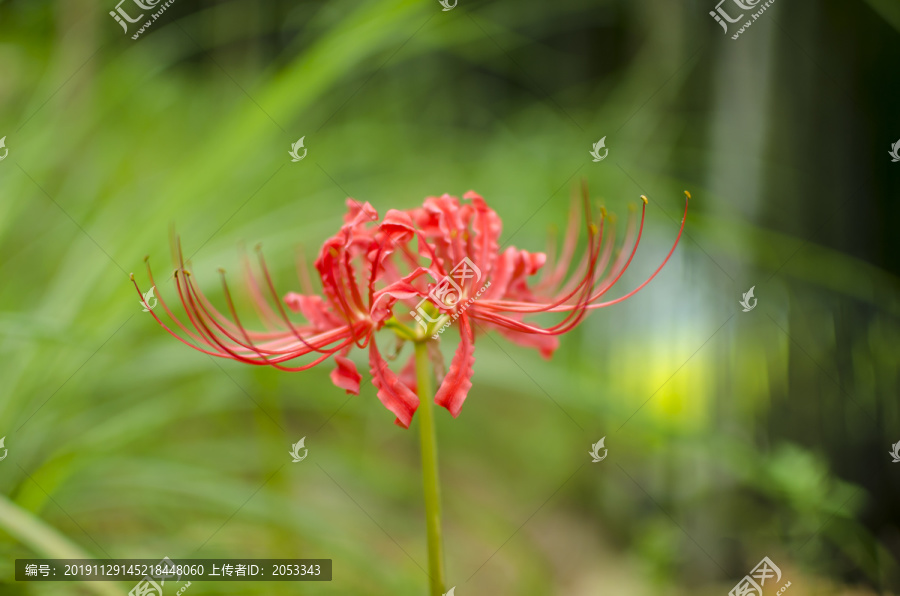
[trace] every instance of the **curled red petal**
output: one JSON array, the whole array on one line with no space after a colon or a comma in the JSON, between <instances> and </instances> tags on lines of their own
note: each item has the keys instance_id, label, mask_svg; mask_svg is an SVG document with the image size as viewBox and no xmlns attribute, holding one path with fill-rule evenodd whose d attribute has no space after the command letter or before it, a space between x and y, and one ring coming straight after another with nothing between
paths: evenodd
<instances>
[{"instance_id":1,"label":"curled red petal","mask_svg":"<svg viewBox=\"0 0 900 596\"><path fill-rule=\"evenodd\" d=\"M472 202L474 213L471 224L473 234L472 245L472 251L474 259L479 265L486 275L490 277L499 252L499 240L502 230L502 221L497 213L493 209L489 208L483 198L473 191L469 191L462 197Z\"/></svg>"},{"instance_id":2,"label":"curled red petal","mask_svg":"<svg viewBox=\"0 0 900 596\"><path fill-rule=\"evenodd\" d=\"M393 243L398 244L406 244L413 238L415 231L415 227L411 217L408 213L394 209L389 209L386 214L383 221L380 226L382 230L386 233Z\"/></svg>"},{"instance_id":3,"label":"curled red petal","mask_svg":"<svg viewBox=\"0 0 900 596\"><path fill-rule=\"evenodd\" d=\"M448 371L435 396L435 403L447 409L454 418L458 416L469 391L472 385L471 380L475 360L474 355L474 344L467 315L459 318L461 339Z\"/></svg>"},{"instance_id":4,"label":"curled red petal","mask_svg":"<svg viewBox=\"0 0 900 596\"><path fill-rule=\"evenodd\" d=\"M378 350L374 338L370 345L370 371L373 383L377 389L377 396L384 406L396 415L396 424L408 428L419 404L419 400L415 393L401 381L399 377L390 369Z\"/></svg>"},{"instance_id":5,"label":"curled red petal","mask_svg":"<svg viewBox=\"0 0 900 596\"><path fill-rule=\"evenodd\" d=\"M345 201L347 212L344 217L345 226L356 226L367 221L373 221L378 219L377 210L367 201L361 204L353 198L348 197Z\"/></svg>"},{"instance_id":6,"label":"curled red petal","mask_svg":"<svg viewBox=\"0 0 900 596\"><path fill-rule=\"evenodd\" d=\"M339 355L335 355L336 368L330 373L330 377L334 385L344 390L349 394L359 395L361 376L357 369L355 364L349 359Z\"/></svg>"},{"instance_id":7,"label":"curled red petal","mask_svg":"<svg viewBox=\"0 0 900 596\"><path fill-rule=\"evenodd\" d=\"M374 299L371 302L369 316L378 329L388 319L393 316L393 306L399 300L407 300L418 297L422 294L417 289L404 279L391 284L374 295Z\"/></svg>"}]
</instances>

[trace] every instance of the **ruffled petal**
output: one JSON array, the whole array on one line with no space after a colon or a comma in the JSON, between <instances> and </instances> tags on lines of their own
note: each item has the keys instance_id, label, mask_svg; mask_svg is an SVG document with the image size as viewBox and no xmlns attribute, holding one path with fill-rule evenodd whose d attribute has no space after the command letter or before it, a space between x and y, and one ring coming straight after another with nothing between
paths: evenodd
<instances>
[{"instance_id":1,"label":"ruffled petal","mask_svg":"<svg viewBox=\"0 0 900 596\"><path fill-rule=\"evenodd\" d=\"M374 221L378 219L378 213L369 202L360 203L354 199L348 197L345 201L347 212L344 217L345 227L352 227L370 221Z\"/></svg>"},{"instance_id":2,"label":"ruffled petal","mask_svg":"<svg viewBox=\"0 0 900 596\"><path fill-rule=\"evenodd\" d=\"M435 403L447 409L453 417L457 417L472 385L471 380L474 362L474 344L467 315L460 317L460 341L448 371L435 396Z\"/></svg>"},{"instance_id":3,"label":"ruffled petal","mask_svg":"<svg viewBox=\"0 0 900 596\"><path fill-rule=\"evenodd\" d=\"M528 286L527 278L536 274L542 268L546 261L546 253L533 253L510 246L497 259L493 274L491 287L486 293L484 297L491 300L509 299L529 302L533 301L533 295Z\"/></svg>"},{"instance_id":4,"label":"ruffled petal","mask_svg":"<svg viewBox=\"0 0 900 596\"><path fill-rule=\"evenodd\" d=\"M421 294L417 289L408 282L404 280L400 280L375 293L370 309L369 316L378 329L388 319L393 315L393 306L399 300L409 300L414 298L418 298Z\"/></svg>"},{"instance_id":5,"label":"ruffled petal","mask_svg":"<svg viewBox=\"0 0 900 596\"><path fill-rule=\"evenodd\" d=\"M499 240L502 230L502 222L499 216L494 210L489 208L483 198L473 191L469 191L463 195L464 199L472 201L475 213L471 223L473 234L472 242L473 248L472 257L486 276L490 277L499 252Z\"/></svg>"},{"instance_id":6,"label":"ruffled petal","mask_svg":"<svg viewBox=\"0 0 900 596\"><path fill-rule=\"evenodd\" d=\"M395 423L405 428L409 427L413 416L419 404L419 399L411 389L405 385L395 373L389 368L387 363L378 351L376 343L373 338L370 345L370 370L373 383L377 389L377 396L384 406L396 415Z\"/></svg>"},{"instance_id":7,"label":"ruffled petal","mask_svg":"<svg viewBox=\"0 0 900 596\"><path fill-rule=\"evenodd\" d=\"M388 210L380 227L387 235L394 244L406 244L413 238L415 230L414 224L409 213L393 209Z\"/></svg>"},{"instance_id":8,"label":"ruffled petal","mask_svg":"<svg viewBox=\"0 0 900 596\"><path fill-rule=\"evenodd\" d=\"M334 385L345 390L349 394L359 395L361 376L356 367L355 363L344 356L335 355L336 368L330 373L330 377Z\"/></svg>"}]
</instances>

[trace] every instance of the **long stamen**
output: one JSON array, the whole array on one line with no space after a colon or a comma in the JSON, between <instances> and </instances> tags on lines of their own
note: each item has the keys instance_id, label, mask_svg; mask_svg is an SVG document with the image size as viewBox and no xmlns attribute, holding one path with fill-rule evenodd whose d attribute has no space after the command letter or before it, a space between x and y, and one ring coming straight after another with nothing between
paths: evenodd
<instances>
[{"instance_id":1,"label":"long stamen","mask_svg":"<svg viewBox=\"0 0 900 596\"><path fill-rule=\"evenodd\" d=\"M600 211L602 215L599 230L593 222L586 189L583 189L584 206L588 233L588 249L585 254L585 266L579 282L550 304L543 303L536 305L532 303L512 303L499 300L490 300L478 305L478 309L508 310L523 313L536 313L543 312L565 303L580 292L579 304L585 303L585 298L590 292L594 284L593 279L597 272L597 257L603 242L603 233L606 216L605 209ZM566 325L569 321L568 317L553 328ZM564 310L577 311L579 306L574 305ZM595 247L594 238L598 238Z\"/></svg>"},{"instance_id":2,"label":"long stamen","mask_svg":"<svg viewBox=\"0 0 900 596\"><path fill-rule=\"evenodd\" d=\"M281 367L276 361L268 359L253 343L247 334L240 320L234 305L232 297L226 279L224 270L220 270L221 279L227 303L230 311L238 327L243 334L249 346L245 346L257 353L265 362L281 370L287 370L288 367ZM325 353L332 354L340 349L340 347L330 350L326 350ZM295 355L300 355L295 352L294 350ZM304 341L307 346L309 344Z\"/></svg>"},{"instance_id":3,"label":"long stamen","mask_svg":"<svg viewBox=\"0 0 900 596\"><path fill-rule=\"evenodd\" d=\"M187 273L185 276L185 286L198 320L203 329L210 338L210 342L234 359L244 363L258 365L266 364L264 357L260 353L259 355L262 360L251 358L238 353L233 350L221 340L217 334L207 325L207 319L225 335L230 338L230 335L217 325L208 315L204 316L205 311L202 310L202 306L198 307L193 301L193 297L197 295L198 291L193 285Z\"/></svg>"},{"instance_id":4,"label":"long stamen","mask_svg":"<svg viewBox=\"0 0 900 596\"><path fill-rule=\"evenodd\" d=\"M188 278L189 273L183 269L179 271L183 274L178 276L178 269L174 276L176 284L176 288L186 314L191 323L194 327L201 335L204 343L216 351L218 355L222 355L224 351L221 347L217 345L214 338L209 337L204 333L205 327L198 319L195 305L189 291L187 291ZM182 288L182 277L186 288ZM185 292L189 293L185 298Z\"/></svg>"},{"instance_id":5,"label":"long stamen","mask_svg":"<svg viewBox=\"0 0 900 596\"><path fill-rule=\"evenodd\" d=\"M598 227L593 223L586 186L583 183L582 190L583 202L585 211L588 234L588 254L591 256L587 274L578 285L580 292L576 305L570 309L565 318L557 324L541 331L551 334L558 334L566 332L576 326L586 316L585 306L589 301L589 296L594 283L594 277L596 273L596 264L602 242L595 242L598 234ZM500 317L497 321L504 321L498 324L508 327L512 320L507 317ZM515 327L523 324L516 322ZM528 325L533 329L541 328Z\"/></svg>"},{"instance_id":6,"label":"long stamen","mask_svg":"<svg viewBox=\"0 0 900 596\"><path fill-rule=\"evenodd\" d=\"M187 341L160 320L153 310L148 311L162 328L176 339L184 344L201 352L213 356L220 356L220 353L216 352L211 352L198 345L194 345ZM132 274L131 280L139 294L143 295ZM206 343L198 340L198 343Z\"/></svg>"},{"instance_id":7,"label":"long stamen","mask_svg":"<svg viewBox=\"0 0 900 596\"><path fill-rule=\"evenodd\" d=\"M638 233L627 261L620 269L614 279L604 283L604 287L591 297L591 301L596 299L617 283L624 273L628 268L634 257L637 249L640 242L644 225L646 210L648 200L645 196L641 195L642 203L643 203L640 224Z\"/></svg>"},{"instance_id":8,"label":"long stamen","mask_svg":"<svg viewBox=\"0 0 900 596\"><path fill-rule=\"evenodd\" d=\"M279 366L281 362L288 361L317 350L313 349L301 350L292 350L285 352L279 351L275 352L251 345L249 349L257 354L262 360L255 359L236 352L223 343L207 326L196 304L191 300L191 296L199 293L190 280L190 273L185 271L185 283L192 309L197 315L199 323L210 337L215 349L216 345L229 355L217 354L223 357L228 357L248 364L261 365L270 365L281 370L292 372L306 370L323 361L347 345L349 340L343 342L333 349L325 351L322 356L311 363L297 367L289 367ZM321 335L323 344L338 340L346 334L346 330L337 329ZM274 358L266 358L261 354L261 350L278 356ZM231 338L237 345L243 345L235 339ZM238 321L238 325L243 332L243 327ZM230 302L230 291L227 295ZM233 301L229 304L233 309ZM303 344L309 345L304 339Z\"/></svg>"},{"instance_id":9,"label":"long stamen","mask_svg":"<svg viewBox=\"0 0 900 596\"><path fill-rule=\"evenodd\" d=\"M281 321L266 300L251 266L249 258L244 250L242 250L241 258L246 284L252 299L252 303L263 324L272 329L277 329L281 327Z\"/></svg>"},{"instance_id":10,"label":"long stamen","mask_svg":"<svg viewBox=\"0 0 900 596\"><path fill-rule=\"evenodd\" d=\"M556 226L550 225L548 229L546 246L545 250L546 258L546 262L541 274L541 277L534 289L542 289L552 285L550 282L552 281L552 272L555 268L558 262L556 253L557 247L557 231Z\"/></svg>"},{"instance_id":11,"label":"long stamen","mask_svg":"<svg viewBox=\"0 0 900 596\"><path fill-rule=\"evenodd\" d=\"M578 210L576 207L578 200L577 195L573 193L571 200L571 205L569 211L569 216L564 237L562 249L559 259L548 283L550 287L557 285L565 275L567 269L574 253L577 243L577 218ZM586 181L582 178L582 197L586 196L587 192L586 187Z\"/></svg>"},{"instance_id":12,"label":"long stamen","mask_svg":"<svg viewBox=\"0 0 900 596\"><path fill-rule=\"evenodd\" d=\"M192 331L175 316L164 299L161 291L157 291L157 299L170 318L176 323L178 327L194 341L201 342L200 338L194 335ZM149 279L150 279L151 287L156 287L156 283L151 269L148 255L144 259L145 264ZM151 309L151 313L159 322L159 320Z\"/></svg>"},{"instance_id":13,"label":"long stamen","mask_svg":"<svg viewBox=\"0 0 900 596\"><path fill-rule=\"evenodd\" d=\"M282 319L288 328L301 343L311 350L318 352L323 352L313 346L309 345L296 329L288 317L280 300L269 272L261 249L257 246L257 251L262 272L267 285L273 297L273 300L280 314ZM349 324L352 326L354 322L350 321Z\"/></svg>"},{"instance_id":14,"label":"long stamen","mask_svg":"<svg viewBox=\"0 0 900 596\"><path fill-rule=\"evenodd\" d=\"M306 257L304 248L302 245L297 248L298 252L296 260L297 263L298 275L303 291L306 295L313 295L314 293L308 266L306 261Z\"/></svg>"},{"instance_id":15,"label":"long stamen","mask_svg":"<svg viewBox=\"0 0 900 596\"><path fill-rule=\"evenodd\" d=\"M624 296L608 302L597 304L593 304L588 307L592 309L606 307L623 301L635 294L648 284L662 269L666 264L672 255L680 240L685 224L689 201L691 197L689 191L684 191L685 197L685 207L682 222L678 234L672 247L663 261L650 277L649 277L639 286Z\"/></svg>"}]
</instances>

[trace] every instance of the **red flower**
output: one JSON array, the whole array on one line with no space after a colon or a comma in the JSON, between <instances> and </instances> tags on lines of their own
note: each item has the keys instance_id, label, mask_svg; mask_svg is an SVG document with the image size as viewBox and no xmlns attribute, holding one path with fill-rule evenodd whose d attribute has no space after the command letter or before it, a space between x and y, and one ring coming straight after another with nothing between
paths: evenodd
<instances>
[{"instance_id":1,"label":"red flower","mask_svg":"<svg viewBox=\"0 0 900 596\"><path fill-rule=\"evenodd\" d=\"M267 331L248 331L237 315L223 271L222 280L229 317L219 312L195 285L179 251L175 282L188 321L179 321L161 295L157 299L182 334L165 325L151 308L151 315L177 339L206 354L289 371L307 370L333 356L337 367L330 374L335 386L358 395L361 377L348 354L353 347L369 350L369 368L379 399L396 417L396 423L407 428L419 404L412 357L400 374L393 372L377 347L375 332L389 327L403 340L431 341L433 360L441 359L435 340L453 323L458 324L460 342L435 395L435 402L457 417L470 387L474 361L475 330L493 329L519 345L537 348L545 358L550 358L558 345L557 336L574 328L590 310L618 303L637 293L661 270L678 244L684 225L684 217L675 243L657 270L637 288L614 300L600 301L629 267L641 237L647 201L644 197L639 228L631 217L621 254L610 262L616 236L604 210L598 225L593 223L586 195L584 201L588 242L578 266L571 268L577 243L577 217L574 210L557 258L499 245L502 221L478 194L469 191L461 200L449 195L426 198L422 207L405 211L389 210L380 224L374 207L348 199L346 221L337 234L326 240L315 263L323 289L323 297L313 294L306 279L306 294L288 293L282 302L305 319L304 325L290 321L260 253L262 284L275 300L267 300L259 280L247 266L247 286ZM563 317L556 325L542 326L524 319L540 313L561 313ZM308 363L291 366L287 364L302 356L312 357ZM544 271L540 281L531 281L540 270ZM148 264L151 283L155 284Z\"/></svg>"}]
</instances>

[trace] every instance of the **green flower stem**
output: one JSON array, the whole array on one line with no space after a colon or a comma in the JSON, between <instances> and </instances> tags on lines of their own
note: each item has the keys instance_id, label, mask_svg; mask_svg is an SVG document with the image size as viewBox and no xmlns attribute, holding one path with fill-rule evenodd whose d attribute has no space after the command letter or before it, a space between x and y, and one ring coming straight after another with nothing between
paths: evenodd
<instances>
[{"instance_id":1,"label":"green flower stem","mask_svg":"<svg viewBox=\"0 0 900 596\"><path fill-rule=\"evenodd\" d=\"M444 596L444 574L441 523L439 477L438 477L436 436L434 423L432 379L427 349L427 339L415 342L416 373L419 402L418 413L426 520L430 584L430 596Z\"/></svg>"}]
</instances>

